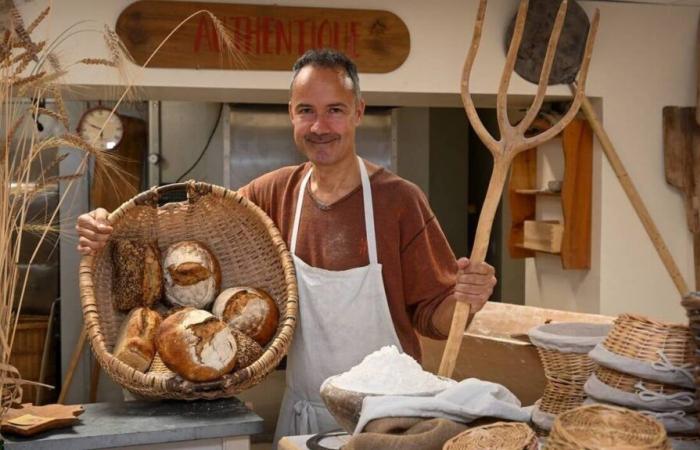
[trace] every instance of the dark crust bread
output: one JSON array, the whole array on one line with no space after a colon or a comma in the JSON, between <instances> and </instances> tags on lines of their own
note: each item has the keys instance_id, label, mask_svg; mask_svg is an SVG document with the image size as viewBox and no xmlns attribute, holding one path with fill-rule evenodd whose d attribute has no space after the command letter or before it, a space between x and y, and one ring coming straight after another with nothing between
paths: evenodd
<instances>
[{"instance_id":1,"label":"dark crust bread","mask_svg":"<svg viewBox=\"0 0 700 450\"><path fill-rule=\"evenodd\" d=\"M112 262L114 270L114 276L112 286L112 303L117 310L128 311L136 307L145 306L151 306L161 298L163 283L159 249L152 243L144 243L136 240L118 239L113 241Z\"/></svg>"},{"instance_id":2,"label":"dark crust bread","mask_svg":"<svg viewBox=\"0 0 700 450\"><path fill-rule=\"evenodd\" d=\"M234 335L237 343L236 363L235 370L239 370L249 366L259 359L262 355L264 351L262 347L253 339L240 331L232 329Z\"/></svg>"},{"instance_id":3,"label":"dark crust bread","mask_svg":"<svg viewBox=\"0 0 700 450\"><path fill-rule=\"evenodd\" d=\"M160 315L156 312L148 308L140 307L132 310L123 323L114 350L115 357L135 369L146 372L150 366L155 356L156 351L155 342L155 337L162 320Z\"/></svg>"},{"instance_id":4,"label":"dark crust bread","mask_svg":"<svg viewBox=\"0 0 700 450\"><path fill-rule=\"evenodd\" d=\"M228 328L223 322L211 315L200 322L192 324L185 328L181 325L186 319L189 314L198 311L194 308L184 308L166 318L161 325L156 336L156 348L164 364L171 370L186 379L192 381L213 381L230 372L236 364L236 357L231 358L228 364L220 369L210 367L193 360L190 350L192 344L187 339L187 335L194 335L198 338L195 347L195 352L199 354L206 343L217 333ZM234 347L234 356L238 348Z\"/></svg>"},{"instance_id":5,"label":"dark crust bread","mask_svg":"<svg viewBox=\"0 0 700 450\"><path fill-rule=\"evenodd\" d=\"M279 311L275 302L266 292L260 289L246 287L237 289L226 302L221 319L230 326L248 335L262 346L266 345L272 338L277 330L279 319Z\"/></svg>"}]
</instances>

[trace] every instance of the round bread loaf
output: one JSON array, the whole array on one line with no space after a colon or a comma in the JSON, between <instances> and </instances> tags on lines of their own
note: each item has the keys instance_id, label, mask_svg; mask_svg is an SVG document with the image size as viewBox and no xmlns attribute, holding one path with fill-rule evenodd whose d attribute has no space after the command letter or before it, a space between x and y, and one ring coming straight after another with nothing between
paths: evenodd
<instances>
[{"instance_id":1,"label":"round bread loaf","mask_svg":"<svg viewBox=\"0 0 700 450\"><path fill-rule=\"evenodd\" d=\"M112 303L115 308L122 311L128 311L136 307L145 306L150 307L162 297L163 278L158 247L153 243L146 243L135 240L121 239L114 239L112 249L112 259L114 270L114 276L112 286Z\"/></svg>"},{"instance_id":2,"label":"round bread loaf","mask_svg":"<svg viewBox=\"0 0 700 450\"><path fill-rule=\"evenodd\" d=\"M213 314L218 317L234 329L238 330L251 337L263 347L272 339L277 329L279 318L279 311L275 302L264 290L248 287L236 287L224 290L217 298L213 307Z\"/></svg>"},{"instance_id":3,"label":"round bread loaf","mask_svg":"<svg viewBox=\"0 0 700 450\"><path fill-rule=\"evenodd\" d=\"M206 308L216 297L219 292L221 283L221 273L218 261L211 251L203 244L197 241L181 241L168 247L164 253L163 262L163 271L165 283L165 297L172 305L189 306L201 309Z\"/></svg>"},{"instance_id":4,"label":"round bread loaf","mask_svg":"<svg viewBox=\"0 0 700 450\"><path fill-rule=\"evenodd\" d=\"M127 316L121 326L113 352L115 357L131 367L142 372L146 372L150 366L155 356L156 350L155 339L158 328L162 321L161 316L155 311L148 308L140 307L132 310Z\"/></svg>"},{"instance_id":5,"label":"round bread loaf","mask_svg":"<svg viewBox=\"0 0 700 450\"><path fill-rule=\"evenodd\" d=\"M160 326L156 339L156 347L159 355L165 365L171 370L186 379L192 381L211 381L219 378L232 370L236 362L237 346L235 337L231 329L224 323L207 311L191 308L185 308L166 318Z\"/></svg>"},{"instance_id":6,"label":"round bread loaf","mask_svg":"<svg viewBox=\"0 0 700 450\"><path fill-rule=\"evenodd\" d=\"M238 330L232 329L234 335L237 343L237 350L235 370L242 369L251 365L261 357L263 353L263 349L255 340Z\"/></svg>"}]
</instances>

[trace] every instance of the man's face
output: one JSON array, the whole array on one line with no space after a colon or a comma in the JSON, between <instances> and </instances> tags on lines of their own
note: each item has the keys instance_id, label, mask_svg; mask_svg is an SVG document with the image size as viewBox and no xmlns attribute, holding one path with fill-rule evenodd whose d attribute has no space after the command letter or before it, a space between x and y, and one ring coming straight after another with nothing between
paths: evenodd
<instances>
[{"instance_id":1,"label":"man's face","mask_svg":"<svg viewBox=\"0 0 700 450\"><path fill-rule=\"evenodd\" d=\"M352 82L342 69L335 69L305 66L298 74L292 85L291 99L289 103L289 112L293 127L294 137L297 148L315 165L330 166L354 157L355 141L355 129L359 124L364 112L364 101L356 99L352 87Z\"/></svg>"}]
</instances>

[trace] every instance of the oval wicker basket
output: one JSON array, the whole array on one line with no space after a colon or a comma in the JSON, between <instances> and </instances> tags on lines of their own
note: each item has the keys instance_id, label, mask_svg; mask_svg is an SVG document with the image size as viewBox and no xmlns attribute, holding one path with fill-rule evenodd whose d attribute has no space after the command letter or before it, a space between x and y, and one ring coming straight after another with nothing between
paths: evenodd
<instances>
[{"instance_id":1,"label":"oval wicker basket","mask_svg":"<svg viewBox=\"0 0 700 450\"><path fill-rule=\"evenodd\" d=\"M258 360L248 367L235 371L216 381L199 383L186 381L157 364L147 373L137 371L114 357L111 352L124 315L113 308L111 287L112 277L111 244L93 256L83 256L80 266L80 287L82 308L90 342L96 357L103 370L120 385L135 394L144 397L192 400L230 397L259 383L276 367L287 352L294 332L298 308L297 286L292 259L280 234L270 218L256 206L237 193L218 186L191 181L152 189L138 195L118 208L108 218L114 229L111 239L127 239L154 242L163 250L173 243L183 240L197 240L206 244L213 252L219 261L222 273L222 287L239 286L252 286L264 289L275 299L280 311L280 319L277 332ZM186 190L188 201L167 203L159 207L158 202L166 194Z\"/></svg>"},{"instance_id":2,"label":"oval wicker basket","mask_svg":"<svg viewBox=\"0 0 700 450\"><path fill-rule=\"evenodd\" d=\"M494 450L536 450L538 447L538 441L534 431L527 424L516 422L498 422L469 429L448 440L443 446L443 450L481 450L485 449Z\"/></svg>"},{"instance_id":3,"label":"oval wicker basket","mask_svg":"<svg viewBox=\"0 0 700 450\"><path fill-rule=\"evenodd\" d=\"M596 404L579 407L561 414L555 419L552 429L545 446L544 450L591 450L614 449L637 450L671 450L664 427L658 421L634 411L628 409Z\"/></svg>"}]
</instances>

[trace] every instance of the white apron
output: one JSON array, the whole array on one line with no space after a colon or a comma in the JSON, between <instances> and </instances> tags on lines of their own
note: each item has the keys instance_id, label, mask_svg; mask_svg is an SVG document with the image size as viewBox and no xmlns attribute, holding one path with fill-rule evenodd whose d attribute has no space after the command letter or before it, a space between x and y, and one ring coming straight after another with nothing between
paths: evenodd
<instances>
[{"instance_id":1,"label":"white apron","mask_svg":"<svg viewBox=\"0 0 700 450\"><path fill-rule=\"evenodd\" d=\"M341 271L332 271L310 266L296 256L295 251L304 195L311 173L310 169L304 178L299 190L290 245L296 272L299 296L299 319L287 360L286 387L275 434L275 449L279 439L284 436L320 433L340 428L325 407L319 393L322 382L328 377L344 372L360 362L367 355L386 345L394 345L401 348L390 314L382 277L382 266L378 264L371 189L365 163L358 157L361 175L369 265Z\"/></svg>"}]
</instances>

